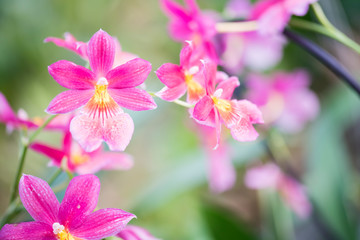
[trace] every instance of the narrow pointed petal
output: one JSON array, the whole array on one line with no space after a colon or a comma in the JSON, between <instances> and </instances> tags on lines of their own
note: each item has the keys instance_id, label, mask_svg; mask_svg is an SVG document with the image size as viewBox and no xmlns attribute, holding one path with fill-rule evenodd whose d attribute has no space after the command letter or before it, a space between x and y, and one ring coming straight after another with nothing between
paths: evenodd
<instances>
[{"instance_id":1,"label":"narrow pointed petal","mask_svg":"<svg viewBox=\"0 0 360 240\"><path fill-rule=\"evenodd\" d=\"M126 89L108 89L108 92L115 102L121 106L131 110L137 111L150 110L155 109L157 106L150 94L148 94L145 90L134 88L130 88Z\"/></svg>"},{"instance_id":2,"label":"narrow pointed petal","mask_svg":"<svg viewBox=\"0 0 360 240\"><path fill-rule=\"evenodd\" d=\"M123 113L124 114L119 114L111 118L106 119L105 122L103 130L103 137L104 139L107 143L111 151L124 151L129 143L132 137L132 135L134 131L134 124L132 119L129 114Z\"/></svg>"},{"instance_id":3,"label":"narrow pointed petal","mask_svg":"<svg viewBox=\"0 0 360 240\"><path fill-rule=\"evenodd\" d=\"M141 85L146 79L151 71L151 63L147 61L140 58L136 58L125 63L113 69L106 74L106 78L109 83L109 88L114 88L118 89L135 87Z\"/></svg>"},{"instance_id":4,"label":"narrow pointed petal","mask_svg":"<svg viewBox=\"0 0 360 240\"><path fill-rule=\"evenodd\" d=\"M59 217L60 223L70 230L76 228L82 224L87 215L89 215L96 207L98 200L99 193L100 189L100 182L98 178L94 175L82 175L73 178L70 182L66 190L65 195L59 209Z\"/></svg>"},{"instance_id":5,"label":"narrow pointed petal","mask_svg":"<svg viewBox=\"0 0 360 240\"><path fill-rule=\"evenodd\" d=\"M241 84L240 83L237 77L231 77L223 81L218 84L217 89L221 89L223 90L221 96L221 98L225 99L230 100L236 87L237 87Z\"/></svg>"},{"instance_id":6,"label":"narrow pointed petal","mask_svg":"<svg viewBox=\"0 0 360 240\"><path fill-rule=\"evenodd\" d=\"M120 209L113 209L107 208L109 209L102 209L95 212L89 215L81 226L75 229L71 230L71 234L75 237L81 238L89 240L97 240L112 236L123 230L129 221L135 217L135 215L124 211Z\"/></svg>"},{"instance_id":7,"label":"narrow pointed petal","mask_svg":"<svg viewBox=\"0 0 360 240\"><path fill-rule=\"evenodd\" d=\"M25 208L33 218L36 221L46 223L50 225L57 221L57 217L59 208L59 203L55 195L50 187L47 182L39 178L29 175L23 175L20 180L19 187L19 192L20 198Z\"/></svg>"},{"instance_id":8,"label":"narrow pointed petal","mask_svg":"<svg viewBox=\"0 0 360 240\"><path fill-rule=\"evenodd\" d=\"M124 230L123 230L119 233L116 236L124 240L159 240L159 239L152 236L150 232L149 232L145 229L144 228L132 225L127 225L129 226L126 226Z\"/></svg>"},{"instance_id":9,"label":"narrow pointed petal","mask_svg":"<svg viewBox=\"0 0 360 240\"><path fill-rule=\"evenodd\" d=\"M88 44L88 54L90 66L93 71L97 76L97 77L101 76L105 76L108 71L110 70L113 65L114 60L115 56L115 43L113 39L109 34L102 30L100 30L94 34L90 40Z\"/></svg>"},{"instance_id":10,"label":"narrow pointed petal","mask_svg":"<svg viewBox=\"0 0 360 240\"><path fill-rule=\"evenodd\" d=\"M91 156L91 160L87 162L84 164L78 165L76 168L76 172L82 175L83 174L92 174L97 172L101 170L127 170L131 169L134 164L132 157L133 156L127 155L129 154L110 152L104 152L102 153L96 154L95 156Z\"/></svg>"},{"instance_id":11,"label":"narrow pointed petal","mask_svg":"<svg viewBox=\"0 0 360 240\"><path fill-rule=\"evenodd\" d=\"M189 17L185 10L181 5L176 2L172 0L161 0L160 2L161 6L166 14L171 17L175 17L181 19L189 19Z\"/></svg>"},{"instance_id":12,"label":"narrow pointed petal","mask_svg":"<svg viewBox=\"0 0 360 240\"><path fill-rule=\"evenodd\" d=\"M60 167L61 165L62 160L65 155L66 154L62 151L46 145L36 142L30 145L30 148L36 152L37 152L46 156L50 158L52 162L55 166Z\"/></svg>"},{"instance_id":13,"label":"narrow pointed petal","mask_svg":"<svg viewBox=\"0 0 360 240\"><path fill-rule=\"evenodd\" d=\"M45 111L50 114L59 114L68 113L73 111L85 105L91 98L94 94L94 90L69 90L59 94L51 101L49 105Z\"/></svg>"},{"instance_id":14,"label":"narrow pointed petal","mask_svg":"<svg viewBox=\"0 0 360 240\"><path fill-rule=\"evenodd\" d=\"M3 122L14 121L12 120L16 119L16 116L8 102L5 96L0 92L0 121Z\"/></svg>"},{"instance_id":15,"label":"narrow pointed petal","mask_svg":"<svg viewBox=\"0 0 360 240\"><path fill-rule=\"evenodd\" d=\"M205 121L208 117L211 111L214 107L214 103L211 97L207 96L204 96L195 106L194 108L193 115L194 118L200 121Z\"/></svg>"},{"instance_id":16,"label":"narrow pointed petal","mask_svg":"<svg viewBox=\"0 0 360 240\"><path fill-rule=\"evenodd\" d=\"M255 129L252 125L250 121L247 117L241 117L237 124L231 127L231 133L234 139L241 142L253 141L257 139L258 135L258 134Z\"/></svg>"},{"instance_id":17,"label":"narrow pointed petal","mask_svg":"<svg viewBox=\"0 0 360 240\"><path fill-rule=\"evenodd\" d=\"M180 66L187 67L187 68L191 66L191 57L193 53L193 43L190 41L188 41L184 44L186 44L182 49L180 53Z\"/></svg>"},{"instance_id":18,"label":"narrow pointed petal","mask_svg":"<svg viewBox=\"0 0 360 240\"><path fill-rule=\"evenodd\" d=\"M170 102L178 99L184 95L187 89L185 83L176 87L172 88L165 87L155 94L158 96L158 97L166 101L170 101Z\"/></svg>"},{"instance_id":19,"label":"narrow pointed petal","mask_svg":"<svg viewBox=\"0 0 360 240\"><path fill-rule=\"evenodd\" d=\"M24 240L28 239L51 240L57 240L53 232L52 226L44 223L38 222L22 222L24 223L12 224L6 224L0 231L0 239L3 240Z\"/></svg>"},{"instance_id":20,"label":"narrow pointed petal","mask_svg":"<svg viewBox=\"0 0 360 240\"><path fill-rule=\"evenodd\" d=\"M89 89L93 88L96 83L95 78L96 77L94 73L88 69L82 66L76 64L69 61L63 60L54 63L48 67L49 74L53 77L55 81L59 83L62 86L69 89L77 89L75 90Z\"/></svg>"},{"instance_id":21,"label":"narrow pointed petal","mask_svg":"<svg viewBox=\"0 0 360 240\"><path fill-rule=\"evenodd\" d=\"M166 64L161 65L159 69L155 72L160 81L168 87L171 88L178 86L184 83L185 81L185 77L181 67L177 65L169 63L164 63Z\"/></svg>"}]
</instances>

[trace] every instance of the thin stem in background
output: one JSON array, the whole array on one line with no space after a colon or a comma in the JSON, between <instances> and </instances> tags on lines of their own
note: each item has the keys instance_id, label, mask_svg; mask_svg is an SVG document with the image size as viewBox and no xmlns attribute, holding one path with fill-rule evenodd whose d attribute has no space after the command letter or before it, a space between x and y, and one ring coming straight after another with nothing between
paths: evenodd
<instances>
[{"instance_id":1,"label":"thin stem in background","mask_svg":"<svg viewBox=\"0 0 360 240\"><path fill-rule=\"evenodd\" d=\"M248 32L255 31L258 29L258 25L256 21L238 21L236 22L220 22L216 24L216 31L219 33L233 33Z\"/></svg>"},{"instance_id":2,"label":"thin stem in background","mask_svg":"<svg viewBox=\"0 0 360 240\"><path fill-rule=\"evenodd\" d=\"M11 204L16 198L18 193L18 189L19 183L23 170L26 158L27 151L29 146L35 139L42 130L58 115L52 115L39 127L35 130L33 134L30 136L28 140L24 139L22 139L22 145L20 157L20 162L18 167L17 172L13 185L11 193L10 202Z\"/></svg>"},{"instance_id":3,"label":"thin stem in background","mask_svg":"<svg viewBox=\"0 0 360 240\"><path fill-rule=\"evenodd\" d=\"M360 86L357 80L350 74L346 68L331 55L314 43L306 38L295 33L287 29L285 29L283 33L287 38L293 42L301 47L322 63L340 78L360 96Z\"/></svg>"}]
</instances>

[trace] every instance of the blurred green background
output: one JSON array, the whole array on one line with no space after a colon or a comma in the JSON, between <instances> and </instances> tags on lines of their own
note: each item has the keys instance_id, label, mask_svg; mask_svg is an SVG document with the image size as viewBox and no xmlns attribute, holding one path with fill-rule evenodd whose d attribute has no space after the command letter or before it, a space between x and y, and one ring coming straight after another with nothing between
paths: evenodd
<instances>
[{"instance_id":1,"label":"blurred green background","mask_svg":"<svg viewBox=\"0 0 360 240\"><path fill-rule=\"evenodd\" d=\"M254 143L233 143L236 154L234 161L238 170L237 184L232 190L216 196L208 190L206 173L207 169L206 158L200 143L191 127L191 121L185 108L156 99L158 106L157 110L142 112L129 112L135 123L135 131L132 141L126 151L134 156L135 167L127 172L102 172L98 174L102 183L99 208L116 207L136 214L138 218L130 223L146 227L154 236L165 239L287 239L280 236L284 232L288 232L288 225L284 223L290 218L280 210L268 214L261 211L256 193L243 187L243 175L248 162L256 160L266 152L261 142L264 136ZM43 40L49 36L62 37L64 32L71 32L78 40L86 41L100 28L117 37L125 51L132 52L152 63L154 72L164 62L178 63L178 56L181 45L171 40L167 33L167 17L161 12L158 0L0 0L0 90L7 98L14 110L23 109L32 117L45 115L44 111L51 99L64 89L48 75L47 66L61 58L81 64L85 63L74 54L51 43L44 44ZM302 166L303 177L315 209L311 218L307 220L295 219L292 239L359 239L359 178L360 156L359 99L330 72L301 49L291 44L285 48L285 56L278 69L292 70L299 67L307 69L311 73L313 81L312 87L321 99L321 115L299 135L286 137L297 165ZM18 162L19 136L16 132L9 136L5 132L5 127L0 125L0 213L4 212L7 206L11 186ZM359 39L360 23L360 0L324 0L320 2L331 21L353 39ZM336 56L354 75L359 76L360 57L334 41L312 34L304 33ZM48 159L29 151L24 173L47 179L55 170L47 167ZM200 7L223 12L226 1L218 0L198 0ZM162 86L152 71L146 83L148 91L158 91ZM44 133L39 138L57 146L60 142L60 135L55 133ZM276 197L274 201L279 210L284 208ZM264 217L271 215L272 219L264 223ZM273 224L280 226L274 230ZM306 18L313 19L310 13Z\"/></svg>"}]
</instances>

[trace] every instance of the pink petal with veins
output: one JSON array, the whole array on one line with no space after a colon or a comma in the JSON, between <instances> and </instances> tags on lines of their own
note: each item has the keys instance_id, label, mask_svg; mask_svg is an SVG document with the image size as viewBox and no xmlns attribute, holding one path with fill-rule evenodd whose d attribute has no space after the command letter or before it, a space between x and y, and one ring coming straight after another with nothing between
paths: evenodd
<instances>
[{"instance_id":1,"label":"pink petal with veins","mask_svg":"<svg viewBox=\"0 0 360 240\"><path fill-rule=\"evenodd\" d=\"M123 230L129 221L136 217L135 215L127 212L120 209L114 209L109 208L105 209L102 209L94 212L87 216L82 225L77 228L72 230L71 233L75 237L90 240L96 240L101 239L112 236Z\"/></svg>"},{"instance_id":2,"label":"pink petal with veins","mask_svg":"<svg viewBox=\"0 0 360 240\"><path fill-rule=\"evenodd\" d=\"M109 34L104 31L100 29L100 30L93 35L88 44L88 53L90 66L92 70L96 75L97 77L101 77L105 76L108 71L112 68L114 60L115 54L115 43L113 39Z\"/></svg>"},{"instance_id":3,"label":"pink petal with veins","mask_svg":"<svg viewBox=\"0 0 360 240\"><path fill-rule=\"evenodd\" d=\"M211 97L207 96L205 96L200 100L198 102L194 108L193 114L192 116L196 119L200 121L205 121L208 117L212 109L213 111L214 107L214 103Z\"/></svg>"},{"instance_id":4,"label":"pink petal with veins","mask_svg":"<svg viewBox=\"0 0 360 240\"><path fill-rule=\"evenodd\" d=\"M62 159L64 158L65 154L63 151L54 148L40 143L35 142L30 145L30 149L46 156L50 158L52 162L55 166L60 167L61 165Z\"/></svg>"},{"instance_id":5,"label":"pink petal with veins","mask_svg":"<svg viewBox=\"0 0 360 240\"><path fill-rule=\"evenodd\" d=\"M237 124L231 127L231 134L235 140L243 142L252 141L256 140L259 134L257 133L255 129L252 125L250 121L247 117L241 117Z\"/></svg>"},{"instance_id":6,"label":"pink petal with veins","mask_svg":"<svg viewBox=\"0 0 360 240\"><path fill-rule=\"evenodd\" d=\"M221 98L224 99L230 100L236 87L237 87L241 84L240 83L237 77L231 77L219 83L216 89L222 89L222 91Z\"/></svg>"},{"instance_id":7,"label":"pink petal with veins","mask_svg":"<svg viewBox=\"0 0 360 240\"><path fill-rule=\"evenodd\" d=\"M157 71L156 70L156 74L160 81L168 87L171 88L177 87L185 82L185 75L184 75L182 67L179 66L171 63L166 63L162 65L161 65Z\"/></svg>"},{"instance_id":8,"label":"pink petal with veins","mask_svg":"<svg viewBox=\"0 0 360 240\"><path fill-rule=\"evenodd\" d=\"M150 110L155 109L157 106L150 94L148 94L145 90L134 88L129 88L125 89L108 89L108 92L115 102L121 106L131 110L137 111Z\"/></svg>"},{"instance_id":9,"label":"pink petal with veins","mask_svg":"<svg viewBox=\"0 0 360 240\"><path fill-rule=\"evenodd\" d=\"M170 101L170 102L178 99L184 95L187 89L185 83L176 87L172 88L165 87L155 94L158 96L158 97L166 101Z\"/></svg>"},{"instance_id":10,"label":"pink petal with veins","mask_svg":"<svg viewBox=\"0 0 360 240\"><path fill-rule=\"evenodd\" d=\"M116 236L124 240L160 240L158 239L151 235L152 234L145 229L144 228L132 225L128 225L119 233Z\"/></svg>"},{"instance_id":11,"label":"pink petal with veins","mask_svg":"<svg viewBox=\"0 0 360 240\"><path fill-rule=\"evenodd\" d=\"M50 225L57 221L57 217L60 205L55 195L50 187L47 182L39 178L33 176L27 175L23 175L19 183L19 193L21 201L26 209L35 221L46 223Z\"/></svg>"},{"instance_id":12,"label":"pink petal with veins","mask_svg":"<svg viewBox=\"0 0 360 240\"><path fill-rule=\"evenodd\" d=\"M115 68L111 70L106 74L106 78L109 83L109 88L114 88L119 89L126 88L130 88L138 86L144 82L148 76L151 70L151 65L148 61L138 58L131 60L126 63Z\"/></svg>"},{"instance_id":13,"label":"pink petal with veins","mask_svg":"<svg viewBox=\"0 0 360 240\"><path fill-rule=\"evenodd\" d=\"M70 182L66 190L65 195L60 206L59 213L59 222L71 232L75 229L82 225L87 225L84 221L91 212L93 212L97 205L100 188L100 182L98 178L94 175L81 175L73 178Z\"/></svg>"},{"instance_id":14,"label":"pink petal with veins","mask_svg":"<svg viewBox=\"0 0 360 240\"><path fill-rule=\"evenodd\" d=\"M1 228L0 233L0 239L3 240L23 240L30 239L53 240L57 240L53 232L52 226L48 224L40 222L22 222L24 223L11 224L7 224L3 227Z\"/></svg>"},{"instance_id":15,"label":"pink petal with veins","mask_svg":"<svg viewBox=\"0 0 360 240\"><path fill-rule=\"evenodd\" d=\"M95 80L95 74L87 68L65 60L61 60L54 63L48 67L49 74L62 86L69 89L79 90L86 89L92 89L96 83Z\"/></svg>"},{"instance_id":16,"label":"pink petal with veins","mask_svg":"<svg viewBox=\"0 0 360 240\"><path fill-rule=\"evenodd\" d=\"M49 105L45 111L50 114L57 114L68 113L73 111L85 105L91 98L94 94L94 90L69 90L59 94L51 101Z\"/></svg>"}]
</instances>

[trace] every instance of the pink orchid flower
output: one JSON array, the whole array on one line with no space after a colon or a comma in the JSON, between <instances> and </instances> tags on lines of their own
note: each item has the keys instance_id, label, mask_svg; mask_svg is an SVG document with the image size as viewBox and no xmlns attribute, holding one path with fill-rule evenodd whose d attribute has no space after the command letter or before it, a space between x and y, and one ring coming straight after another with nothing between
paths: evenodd
<instances>
[{"instance_id":1,"label":"pink orchid flower","mask_svg":"<svg viewBox=\"0 0 360 240\"><path fill-rule=\"evenodd\" d=\"M62 203L60 204L50 186L42 179L29 175L23 175L19 184L19 192L20 198L25 208L35 221L12 224L8 224L3 227L0 232L0 239L5 240L33 239L54 240L98 240L115 235L119 232L124 229L127 223L136 216L120 209L109 208L94 211L97 205L100 188L100 180L94 175L83 175L75 177L71 180L64 196Z\"/></svg>"},{"instance_id":2,"label":"pink orchid flower","mask_svg":"<svg viewBox=\"0 0 360 240\"><path fill-rule=\"evenodd\" d=\"M280 193L284 200L293 211L300 217L305 218L309 216L312 208L305 191L303 186L294 179L288 176L281 171L277 165L269 163L262 166L252 168L247 171L245 177L245 184L248 188L260 190L261 189L272 189L276 190Z\"/></svg>"},{"instance_id":3,"label":"pink orchid flower","mask_svg":"<svg viewBox=\"0 0 360 240\"><path fill-rule=\"evenodd\" d=\"M89 61L89 59L87 53L87 43L79 41L76 40L76 39L73 35L69 33L65 33L64 35L64 39L57 38L53 37L49 37L44 40L45 43L49 42L53 42L56 46L62 47L74 52L83 58L84 60ZM114 68L127 62L133 59L137 58L138 57L134 54L127 52L123 52L120 43L118 39L114 37L115 45L115 57L113 67Z\"/></svg>"},{"instance_id":4,"label":"pink orchid flower","mask_svg":"<svg viewBox=\"0 0 360 240\"><path fill-rule=\"evenodd\" d=\"M137 111L147 110L156 108L156 104L150 95L145 90L135 88L144 82L151 70L151 64L143 59L137 58L115 68L112 68L115 56L115 43L112 37L108 35L105 31L99 30L90 40L87 46L87 52L92 71L68 61L62 60L50 65L48 69L51 76L62 86L71 89L57 95L51 102L46 111L51 114L59 114L68 113L82 107L81 113L72 120L70 126L70 130L75 140L77 140L84 150L89 152L93 151L99 147L104 140L112 151L123 151L129 143L134 129L134 125L130 116L122 110L120 106Z\"/></svg>"},{"instance_id":5,"label":"pink orchid flower","mask_svg":"<svg viewBox=\"0 0 360 240\"><path fill-rule=\"evenodd\" d=\"M251 18L258 21L259 31L262 34L274 34L281 33L289 22L292 15L303 16L308 12L309 5L317 1L318 0L260 0L255 6L252 13Z\"/></svg>"},{"instance_id":6,"label":"pink orchid flower","mask_svg":"<svg viewBox=\"0 0 360 240\"><path fill-rule=\"evenodd\" d=\"M74 172L81 174L92 174L97 172L101 170L129 170L133 165L133 160L131 156L123 153L105 152L102 146L101 146L96 150L92 152L86 152L81 148L79 144L72 140L72 137L69 131L64 133L62 148L59 149L37 142L32 143L30 146L31 149L50 158L51 164L57 167L62 168L67 171Z\"/></svg>"},{"instance_id":7,"label":"pink orchid flower","mask_svg":"<svg viewBox=\"0 0 360 240\"><path fill-rule=\"evenodd\" d=\"M214 128L208 127L203 125L197 124L196 127L197 132L198 132L204 148L208 159L208 178L210 190L215 193L220 193L228 190L232 188L235 183L236 179L236 171L233 165L231 160L232 156L230 146L224 140L222 135L221 137L218 149L214 149L214 147L217 143L216 134Z\"/></svg>"},{"instance_id":8,"label":"pink orchid flower","mask_svg":"<svg viewBox=\"0 0 360 240\"><path fill-rule=\"evenodd\" d=\"M200 9L195 0L184 0L185 4L184 7L172 0L160 0L161 5L164 11L168 16L170 18L170 22L168 26L169 32L171 36L174 40L182 42L191 40L195 46L205 55L213 60L217 60L217 56L215 48L213 42L213 38L216 33L215 22L216 24L216 18L215 14L204 14Z\"/></svg>"},{"instance_id":9,"label":"pink orchid flower","mask_svg":"<svg viewBox=\"0 0 360 240\"><path fill-rule=\"evenodd\" d=\"M266 123L269 124L273 123L280 131L287 133L294 133L300 131L308 121L313 120L318 115L319 109L319 101L316 95L309 88L310 83L308 74L302 70L298 70L291 73L278 72L272 76L268 77L256 74L251 74L247 79L247 83L248 91L247 95L248 99L258 105L263 113Z\"/></svg>"},{"instance_id":10,"label":"pink orchid flower","mask_svg":"<svg viewBox=\"0 0 360 240\"><path fill-rule=\"evenodd\" d=\"M29 119L28 115L23 109L19 109L18 114L15 114L4 95L0 91L0 122L5 123L6 125L7 132L10 133L15 129L19 129L24 128L31 130L35 129L42 125L46 120L46 118L37 117ZM58 130L63 131L66 127L66 122L69 118L66 116L58 116L50 122L45 128L47 130Z\"/></svg>"},{"instance_id":11,"label":"pink orchid flower","mask_svg":"<svg viewBox=\"0 0 360 240\"><path fill-rule=\"evenodd\" d=\"M191 42L187 42L187 45L181 50L180 55L180 65L176 65L171 63L166 63L161 66L156 72L156 74L162 83L166 85L157 95L164 100L169 101L173 101L180 98L187 90L187 101L190 103L196 103L199 99L205 95L204 80L203 75L200 69L202 65L198 56L196 50Z\"/></svg>"},{"instance_id":12,"label":"pink orchid flower","mask_svg":"<svg viewBox=\"0 0 360 240\"><path fill-rule=\"evenodd\" d=\"M191 113L192 117L201 124L216 128L217 138L217 145L218 145L220 137L222 123L231 130L231 133L234 139L238 141L253 141L259 136L252 124L263 123L262 115L259 109L252 103L246 100L231 100L231 98L235 88L240 85L239 81L237 77L227 77L223 80L218 76L224 76L217 74L216 65L212 62L204 62L204 71L206 82L206 95L198 101Z\"/></svg>"},{"instance_id":13,"label":"pink orchid flower","mask_svg":"<svg viewBox=\"0 0 360 240\"><path fill-rule=\"evenodd\" d=\"M119 232L116 236L123 239L124 240L159 240L159 239L152 236L150 232L149 232L145 229L138 226L131 225L127 225L120 233Z\"/></svg>"}]
</instances>

